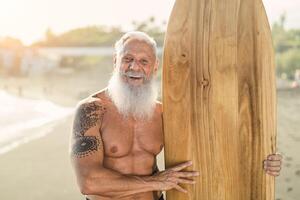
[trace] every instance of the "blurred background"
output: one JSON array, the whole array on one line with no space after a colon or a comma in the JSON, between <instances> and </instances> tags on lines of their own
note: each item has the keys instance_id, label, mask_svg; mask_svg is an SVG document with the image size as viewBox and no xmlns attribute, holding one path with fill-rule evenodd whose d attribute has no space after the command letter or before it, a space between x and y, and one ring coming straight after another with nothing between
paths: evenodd
<instances>
[{"instance_id":1,"label":"blurred background","mask_svg":"<svg viewBox=\"0 0 300 200\"><path fill-rule=\"evenodd\" d=\"M124 1L116 0L105 1L95 0L1 0L0 5L0 183L0 199L20 200L61 199L69 199L78 200L83 198L77 188L75 178L71 168L68 153L68 144L74 107L78 101L105 87L112 71L112 64L113 44L125 31L136 30L145 31L157 41L160 51L162 47L168 18L175 0L128 0ZM276 200L299 200L300 192L300 88L300 0L264 0L265 6L272 29L274 46L276 53L276 65L278 105L278 151L284 155L284 161L282 173L276 180Z\"/></svg>"}]
</instances>

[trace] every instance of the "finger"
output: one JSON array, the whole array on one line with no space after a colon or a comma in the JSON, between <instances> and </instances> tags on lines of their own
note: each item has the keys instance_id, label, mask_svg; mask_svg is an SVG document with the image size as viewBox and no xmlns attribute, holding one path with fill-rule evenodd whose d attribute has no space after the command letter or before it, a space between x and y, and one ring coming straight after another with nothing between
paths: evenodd
<instances>
[{"instance_id":1,"label":"finger","mask_svg":"<svg viewBox=\"0 0 300 200\"><path fill-rule=\"evenodd\" d=\"M174 175L178 177L195 177L200 175L200 173L196 171L184 172L183 172L179 171L181 172L176 172Z\"/></svg>"},{"instance_id":2,"label":"finger","mask_svg":"<svg viewBox=\"0 0 300 200\"><path fill-rule=\"evenodd\" d=\"M177 179L177 183L188 184L194 184L197 182L195 180L187 179L179 178L181 179Z\"/></svg>"},{"instance_id":3,"label":"finger","mask_svg":"<svg viewBox=\"0 0 300 200\"><path fill-rule=\"evenodd\" d=\"M277 160L281 160L282 158L283 157L279 154L271 154L269 155L268 155L267 159L270 160L275 160L273 161Z\"/></svg>"},{"instance_id":4,"label":"finger","mask_svg":"<svg viewBox=\"0 0 300 200\"><path fill-rule=\"evenodd\" d=\"M274 172L280 172L281 168L282 167L267 167L267 169L266 170Z\"/></svg>"},{"instance_id":5,"label":"finger","mask_svg":"<svg viewBox=\"0 0 300 200\"><path fill-rule=\"evenodd\" d=\"M179 171L187 167L192 165L192 161L188 161L186 162L185 162L170 168L171 170L175 171Z\"/></svg>"},{"instance_id":6,"label":"finger","mask_svg":"<svg viewBox=\"0 0 300 200\"><path fill-rule=\"evenodd\" d=\"M267 175L268 174L272 176L279 176L281 174L278 172L267 171Z\"/></svg>"},{"instance_id":7,"label":"finger","mask_svg":"<svg viewBox=\"0 0 300 200\"><path fill-rule=\"evenodd\" d=\"M266 161L265 160L264 165L269 166L276 167L277 165L277 167L280 166L281 166L281 161L275 160L277 161Z\"/></svg>"},{"instance_id":8,"label":"finger","mask_svg":"<svg viewBox=\"0 0 300 200\"><path fill-rule=\"evenodd\" d=\"M179 191L185 193L187 193L187 190L186 190L180 186L176 184L174 184L174 188Z\"/></svg>"}]
</instances>

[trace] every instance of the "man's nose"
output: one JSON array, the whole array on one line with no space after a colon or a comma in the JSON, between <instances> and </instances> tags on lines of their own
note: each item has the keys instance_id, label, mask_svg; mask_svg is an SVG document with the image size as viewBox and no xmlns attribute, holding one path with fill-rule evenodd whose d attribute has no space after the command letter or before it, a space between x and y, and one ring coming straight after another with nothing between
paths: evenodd
<instances>
[{"instance_id":1,"label":"man's nose","mask_svg":"<svg viewBox=\"0 0 300 200\"><path fill-rule=\"evenodd\" d=\"M135 71L138 71L140 68L138 61L135 60L130 64L129 68Z\"/></svg>"}]
</instances>

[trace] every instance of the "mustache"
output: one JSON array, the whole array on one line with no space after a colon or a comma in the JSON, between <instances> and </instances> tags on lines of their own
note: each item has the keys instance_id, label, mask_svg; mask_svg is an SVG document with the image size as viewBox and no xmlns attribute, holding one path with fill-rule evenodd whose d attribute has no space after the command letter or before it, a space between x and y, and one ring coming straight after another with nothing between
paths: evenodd
<instances>
[{"instance_id":1,"label":"mustache","mask_svg":"<svg viewBox=\"0 0 300 200\"><path fill-rule=\"evenodd\" d=\"M128 77L133 77L142 78L146 78L146 75L142 72L137 72L133 71L121 72L122 71L118 72L122 75L124 75Z\"/></svg>"}]
</instances>

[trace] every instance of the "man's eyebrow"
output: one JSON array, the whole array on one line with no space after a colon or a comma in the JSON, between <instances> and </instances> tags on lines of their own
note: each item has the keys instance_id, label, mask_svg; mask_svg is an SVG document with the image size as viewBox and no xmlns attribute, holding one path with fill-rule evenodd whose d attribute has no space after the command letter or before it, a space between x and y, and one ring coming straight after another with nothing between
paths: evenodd
<instances>
[{"instance_id":1,"label":"man's eyebrow","mask_svg":"<svg viewBox=\"0 0 300 200\"><path fill-rule=\"evenodd\" d=\"M149 54L143 52L141 56L141 59L145 59L150 60L153 56ZM126 53L126 51L123 55L123 57L129 56L134 57L136 57L132 54L130 53Z\"/></svg>"},{"instance_id":2,"label":"man's eyebrow","mask_svg":"<svg viewBox=\"0 0 300 200\"><path fill-rule=\"evenodd\" d=\"M124 52L123 57L130 56L134 57L133 56L133 55L129 53L125 53Z\"/></svg>"}]
</instances>

